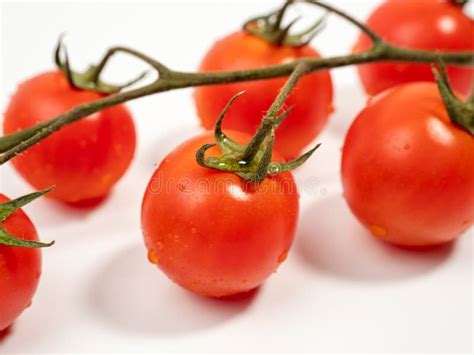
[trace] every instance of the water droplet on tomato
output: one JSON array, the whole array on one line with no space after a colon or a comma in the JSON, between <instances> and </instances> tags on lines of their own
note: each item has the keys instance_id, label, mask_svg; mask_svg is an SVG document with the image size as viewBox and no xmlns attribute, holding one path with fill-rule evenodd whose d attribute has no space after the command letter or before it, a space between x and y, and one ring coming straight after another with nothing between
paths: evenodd
<instances>
[{"instance_id":1,"label":"water droplet on tomato","mask_svg":"<svg viewBox=\"0 0 474 355\"><path fill-rule=\"evenodd\" d=\"M282 263L286 260L288 255L288 251L284 251L279 257L278 259L278 263Z\"/></svg>"},{"instance_id":2,"label":"water droplet on tomato","mask_svg":"<svg viewBox=\"0 0 474 355\"><path fill-rule=\"evenodd\" d=\"M158 242L157 241L156 246L158 250L162 250L164 248L164 244L162 242Z\"/></svg>"},{"instance_id":3,"label":"water droplet on tomato","mask_svg":"<svg viewBox=\"0 0 474 355\"><path fill-rule=\"evenodd\" d=\"M268 170L269 174L274 175L279 174L280 172L280 167L276 164L271 164L268 168Z\"/></svg>"},{"instance_id":4,"label":"water droplet on tomato","mask_svg":"<svg viewBox=\"0 0 474 355\"><path fill-rule=\"evenodd\" d=\"M150 250L148 253L148 259L150 263L157 265L159 264L159 259L156 255L153 250Z\"/></svg>"},{"instance_id":5,"label":"water droplet on tomato","mask_svg":"<svg viewBox=\"0 0 474 355\"><path fill-rule=\"evenodd\" d=\"M370 228L370 232L376 237L382 237L386 235L387 233L386 229L382 227L375 225L371 225Z\"/></svg>"},{"instance_id":6,"label":"water droplet on tomato","mask_svg":"<svg viewBox=\"0 0 474 355\"><path fill-rule=\"evenodd\" d=\"M191 228L191 232L192 234L196 234L197 233L197 229L195 228Z\"/></svg>"}]
</instances>

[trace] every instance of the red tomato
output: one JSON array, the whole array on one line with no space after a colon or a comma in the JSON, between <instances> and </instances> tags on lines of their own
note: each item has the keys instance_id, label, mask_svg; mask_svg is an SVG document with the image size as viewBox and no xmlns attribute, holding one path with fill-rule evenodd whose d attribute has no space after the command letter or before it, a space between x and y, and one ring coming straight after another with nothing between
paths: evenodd
<instances>
[{"instance_id":1,"label":"red tomato","mask_svg":"<svg viewBox=\"0 0 474 355\"><path fill-rule=\"evenodd\" d=\"M378 238L403 246L430 246L450 241L456 238L474 222L474 137L450 121L435 83L412 83L396 87L373 98L355 120L346 137L342 159L342 176L345 198L356 217Z\"/></svg>"},{"instance_id":2,"label":"red tomato","mask_svg":"<svg viewBox=\"0 0 474 355\"><path fill-rule=\"evenodd\" d=\"M302 79L286 102L287 106L295 105L294 110L281 125L276 133L275 147L287 159L294 158L313 140L326 124L329 114L333 111L332 102L333 94L331 77L328 71L308 75ZM228 111L223 125L224 129L238 130L253 135L256 131L264 114L271 105L287 78L276 79L196 88L195 99L202 126L207 129L213 129L221 110L236 93L245 90L246 94L239 99L239 103L235 105ZM288 46L276 46L250 34L240 31L224 38L216 43L205 57L199 69L204 72L215 71L251 69L267 66L288 63L304 57L318 58L319 54L309 45L297 48Z\"/></svg>"},{"instance_id":3,"label":"red tomato","mask_svg":"<svg viewBox=\"0 0 474 355\"><path fill-rule=\"evenodd\" d=\"M196 163L195 154L202 145L214 141L212 133L205 133L186 142L174 150L161 164L154 174L145 193L142 208L142 227L150 261L156 264L174 281L186 289L206 296L219 297L241 293L258 287L285 260L294 236L298 213L298 192L291 173L285 173L266 179L258 186L246 182L235 174L222 172L201 167ZM246 142L251 138L239 132L229 132L230 136L240 143ZM206 155L213 156L219 155L220 148L211 148Z\"/></svg>"},{"instance_id":4,"label":"red tomato","mask_svg":"<svg viewBox=\"0 0 474 355\"><path fill-rule=\"evenodd\" d=\"M62 129L14 159L13 164L20 174L33 186L39 190L55 185L56 187L48 196L64 202L75 203L102 198L109 193L113 186L126 171L134 155L136 137L134 125L131 115L122 104L91 115L84 119ZM57 71L39 75L23 83L12 98L4 118L4 130L7 135L53 118L76 106L103 98L103 95L90 91L78 90L71 87L63 73Z\"/></svg>"},{"instance_id":5,"label":"red tomato","mask_svg":"<svg viewBox=\"0 0 474 355\"><path fill-rule=\"evenodd\" d=\"M448 0L393 0L383 2L369 18L367 22L368 26L389 42L396 45L409 48L428 50L461 51L474 49L474 21L464 14L461 7ZM398 84L417 81L435 81L429 65L406 63L375 63L358 66L358 70L365 89L369 95L373 95ZM474 69L466 67L447 67L451 83L456 91L464 95L469 93L474 77ZM369 49L372 43L366 35L362 34L353 51L360 52Z\"/></svg>"},{"instance_id":6,"label":"red tomato","mask_svg":"<svg viewBox=\"0 0 474 355\"><path fill-rule=\"evenodd\" d=\"M19 315L29 306L36 291L41 272L41 253L39 249L31 248L23 248L6 246L0 244L0 332L12 324ZM25 213L21 210L17 210L6 219L3 223L4 229L12 235L19 238L26 240L38 241L38 237L35 229L32 223ZM4 203L10 200L0 193L0 203Z\"/></svg>"}]
</instances>

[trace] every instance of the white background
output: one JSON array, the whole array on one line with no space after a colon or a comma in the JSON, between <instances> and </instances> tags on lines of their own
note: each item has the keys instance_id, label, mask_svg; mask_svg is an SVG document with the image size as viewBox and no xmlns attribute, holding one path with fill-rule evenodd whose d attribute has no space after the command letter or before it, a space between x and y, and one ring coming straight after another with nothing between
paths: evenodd
<instances>
[{"instance_id":1,"label":"white background","mask_svg":"<svg viewBox=\"0 0 474 355\"><path fill-rule=\"evenodd\" d=\"M25 208L45 241L56 240L56 246L44 251L43 277L33 304L15 325L13 334L0 347L0 353L30 352L171 351L220 351L407 352L470 352L472 345L472 230L453 245L425 253L404 251L375 241L353 218L342 197L339 176L340 151L346 129L365 101L353 67L333 71L336 111L324 133L317 139L324 145L305 167L296 172L302 195L301 224L288 260L250 299L232 302L201 298L178 288L147 260L139 225L140 202L146 185L156 165L177 143L200 131L190 89L166 93L128 104L136 119L139 141L136 158L128 173L105 203L95 210L77 210L43 199ZM2 3L2 70L1 95L2 111L19 82L52 67L51 55L58 35L66 30L72 64L79 69L98 59L107 47L118 44L131 46L155 57L174 69L195 70L205 52L216 39L239 28L246 18L269 11L279 5L279 1L200 2L168 1L149 2L66 3ZM327 29L313 43L325 56L349 53L358 31L332 15ZM1 191L12 198L32 191L8 165L1 170ZM143 68L136 61L121 57L112 64L107 76L116 80L129 78ZM363 20L376 5L376 1L334 1L334 3ZM317 17L317 9L305 8L304 13L311 18Z\"/></svg>"}]
</instances>

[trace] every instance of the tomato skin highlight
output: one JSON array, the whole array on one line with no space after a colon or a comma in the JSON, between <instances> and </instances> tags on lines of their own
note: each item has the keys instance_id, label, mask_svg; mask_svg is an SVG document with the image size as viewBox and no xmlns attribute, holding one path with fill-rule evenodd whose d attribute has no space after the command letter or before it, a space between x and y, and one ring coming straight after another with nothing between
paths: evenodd
<instances>
[{"instance_id":1,"label":"tomato skin highlight","mask_svg":"<svg viewBox=\"0 0 474 355\"><path fill-rule=\"evenodd\" d=\"M33 187L39 190L55 185L55 189L46 196L69 203L98 199L107 195L114 185L126 171L133 157L136 143L135 128L131 115L122 104L91 115L62 129L29 149L12 160L14 167ZM53 118L76 106L98 100L106 96L90 91L78 90L71 87L63 73L56 71L39 75L23 83L12 98L5 114L4 123L4 134L10 134Z\"/></svg>"},{"instance_id":2,"label":"tomato skin highlight","mask_svg":"<svg viewBox=\"0 0 474 355\"><path fill-rule=\"evenodd\" d=\"M288 160L297 157L307 145L318 135L325 125L332 110L333 90L331 78L328 71L324 71L305 76L300 81L286 102L286 108L295 105L293 110L281 125L276 133L275 148ZM253 135L256 131L265 113L271 105L287 78L276 79L200 87L195 90L195 102L202 126L206 129L213 129L220 112L234 94L246 90L246 94L241 97L228 112L223 123L224 129L238 130ZM303 46L298 48L286 46L277 47L255 36L240 31L230 35L216 42L204 58L199 69L203 72L250 69L292 62L298 59L306 57L319 58L319 54L309 46Z\"/></svg>"},{"instance_id":3,"label":"tomato skin highlight","mask_svg":"<svg viewBox=\"0 0 474 355\"><path fill-rule=\"evenodd\" d=\"M372 14L367 21L367 25L391 44L409 48L425 50L466 51L474 49L474 21L462 12L461 6L455 5L453 1L443 0L439 1L433 0L390 0L383 2ZM422 81L434 81L434 77L429 64L397 63L380 63L366 64L358 66L358 72L366 91L370 95L375 95L395 85L411 82ZM453 88L461 94L466 96L470 91L474 76L474 68L448 66L447 71ZM373 45L371 41L365 34L361 34L354 48L354 52L358 53L369 49Z\"/></svg>"},{"instance_id":4,"label":"tomato skin highlight","mask_svg":"<svg viewBox=\"0 0 474 355\"><path fill-rule=\"evenodd\" d=\"M41 251L36 248L23 248L0 245L0 331L4 330L10 326L30 304L37 288L41 273ZM25 213L21 210L17 210L2 223L5 230L14 236L27 240L38 241L38 237L35 229L32 223ZM0 194L0 203L11 201L2 194Z\"/></svg>"},{"instance_id":5,"label":"tomato skin highlight","mask_svg":"<svg viewBox=\"0 0 474 355\"><path fill-rule=\"evenodd\" d=\"M155 172L145 193L142 208L142 228L151 263L156 264L174 281L186 289L205 296L220 297L242 293L258 287L283 262L292 243L296 228L299 208L297 187L291 174L285 173L265 179L258 187L231 173L226 173L201 167L196 163L195 153L204 144L215 141L212 133L205 133L184 143L168 155ZM239 132L225 132L239 143L249 142L250 137ZM216 147L208 151L209 156L220 155L220 149ZM283 159L275 154L274 159Z\"/></svg>"},{"instance_id":6,"label":"tomato skin highlight","mask_svg":"<svg viewBox=\"0 0 474 355\"><path fill-rule=\"evenodd\" d=\"M416 247L432 246L453 240L474 223L474 137L450 121L436 85L432 83L412 83L396 87L374 97L356 119L350 129L345 140L342 158L342 179L345 198L356 217L378 238L401 246Z\"/></svg>"}]
</instances>

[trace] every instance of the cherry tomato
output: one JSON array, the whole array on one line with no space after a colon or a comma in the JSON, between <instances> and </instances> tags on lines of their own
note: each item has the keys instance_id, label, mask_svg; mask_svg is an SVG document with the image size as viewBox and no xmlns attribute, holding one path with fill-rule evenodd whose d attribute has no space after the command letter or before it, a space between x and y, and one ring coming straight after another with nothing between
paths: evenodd
<instances>
[{"instance_id":1,"label":"cherry tomato","mask_svg":"<svg viewBox=\"0 0 474 355\"><path fill-rule=\"evenodd\" d=\"M372 14L367 21L367 25L389 42L403 47L426 50L461 51L474 49L474 21L462 12L462 8L453 1L443 0L392 0L383 2ZM373 95L398 84L417 81L435 81L429 65L406 63L375 63L358 66L358 70L365 89L369 95ZM448 72L453 89L466 96L469 92L474 78L474 69L467 67L448 67ZM366 35L361 34L353 51L360 52L369 49L372 43Z\"/></svg>"},{"instance_id":2,"label":"cherry tomato","mask_svg":"<svg viewBox=\"0 0 474 355\"><path fill-rule=\"evenodd\" d=\"M60 130L14 159L13 164L19 173L34 187L39 190L55 185L56 187L48 196L64 202L80 204L102 198L109 193L113 186L125 172L133 158L136 140L134 124L131 115L122 104L91 115ZM5 114L4 130L7 135L53 118L76 106L103 98L105 96L91 91L78 90L70 86L63 72L56 71L42 74L23 83L12 98Z\"/></svg>"},{"instance_id":3,"label":"cherry tomato","mask_svg":"<svg viewBox=\"0 0 474 355\"><path fill-rule=\"evenodd\" d=\"M342 176L345 198L356 217L378 238L403 246L429 246L447 242L456 238L474 222L474 137L450 120L435 83L412 83L396 87L374 97L356 119L350 129L345 140L342 159Z\"/></svg>"},{"instance_id":4,"label":"cherry tomato","mask_svg":"<svg viewBox=\"0 0 474 355\"><path fill-rule=\"evenodd\" d=\"M295 105L294 109L281 125L276 133L275 148L287 159L294 158L313 140L326 124L329 115L333 110L332 104L333 92L330 74L326 71L308 75L300 81L293 93L286 102L288 106ZM230 84L215 86L198 87L195 92L195 100L202 125L205 129L213 129L220 112L235 93L245 90L246 94L242 97L239 105L229 110L223 125L224 129L238 130L253 135L257 129L265 112L267 111L285 82L286 78ZM251 69L267 66L288 63L303 57L311 57L316 58L320 55L308 45L297 48L288 46L275 46L256 36L241 31L230 35L219 41L214 45L205 57L199 69L204 72L215 71Z\"/></svg>"},{"instance_id":5,"label":"cherry tomato","mask_svg":"<svg viewBox=\"0 0 474 355\"><path fill-rule=\"evenodd\" d=\"M15 320L30 304L37 288L41 272L41 253L39 249L31 248L25 248L5 246L0 244L0 331L4 330L12 324ZM6 219L3 223L4 229L13 236L27 240L38 241L38 237L35 229L32 223L25 213L21 210L17 210ZM0 203L4 203L10 200L0 193Z\"/></svg>"},{"instance_id":6,"label":"cherry tomato","mask_svg":"<svg viewBox=\"0 0 474 355\"><path fill-rule=\"evenodd\" d=\"M204 144L215 141L211 133L205 133L186 142L174 150L161 164L154 174L145 193L142 208L142 227L150 261L156 264L175 282L187 289L205 296L219 297L242 293L258 287L285 260L294 236L298 213L298 193L292 174L285 173L266 179L259 185L246 182L235 174L217 171L199 166L195 159L196 151ZM228 135L240 143L248 142L250 138L246 134L230 131ZM221 149L214 147L205 155L214 156L219 155ZM276 153L274 159L282 161Z\"/></svg>"}]
</instances>

